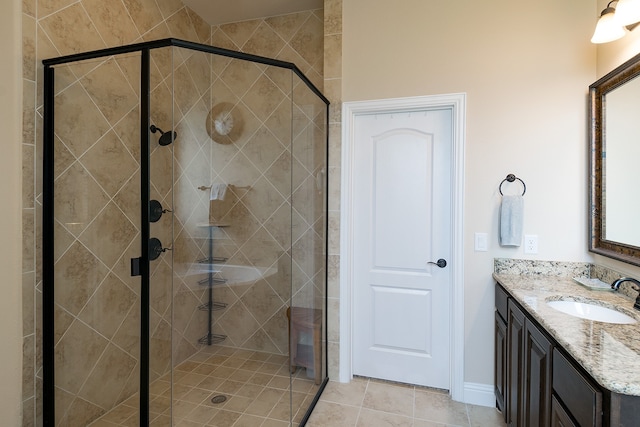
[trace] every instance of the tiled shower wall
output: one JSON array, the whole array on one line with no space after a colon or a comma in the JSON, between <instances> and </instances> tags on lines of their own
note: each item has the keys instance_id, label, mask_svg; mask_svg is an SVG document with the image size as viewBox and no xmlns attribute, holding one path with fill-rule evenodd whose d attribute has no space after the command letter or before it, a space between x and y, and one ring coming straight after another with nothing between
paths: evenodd
<instances>
[{"instance_id":1,"label":"tiled shower wall","mask_svg":"<svg viewBox=\"0 0 640 427\"><path fill-rule=\"evenodd\" d=\"M317 11L238 24L231 24L211 28L178 0L126 0L106 3L95 0L71 1L50 1L24 0L23 5L24 60L23 174L24 178L23 192L24 254L23 275L24 335L23 402L24 426L41 425L40 390L41 357L39 317L41 298L40 228L41 220L41 139L42 72L41 59L94 49L168 37L174 37L222 46L294 62L318 87L322 88L322 38L317 31L322 31L322 14ZM184 339L175 341L184 345L179 353L187 354L196 334L201 334L202 325L195 322L176 325ZM177 287L176 305L180 297L180 286ZM192 300L182 306L193 308ZM335 1L328 1L336 12ZM77 76L69 76L69 85ZM160 365L156 370L158 375L163 369ZM202 295L195 292L196 298L201 299ZM274 339L269 337L268 343L274 343ZM325 33L328 19L325 15Z\"/></svg>"},{"instance_id":2,"label":"tiled shower wall","mask_svg":"<svg viewBox=\"0 0 640 427\"><path fill-rule=\"evenodd\" d=\"M342 8L343 0L324 0L324 94L331 102L329 110L329 168L328 243L328 291L327 295L328 311L328 330L329 377L335 380L339 378L340 302L340 202L342 131L341 121L342 97Z\"/></svg>"}]
</instances>

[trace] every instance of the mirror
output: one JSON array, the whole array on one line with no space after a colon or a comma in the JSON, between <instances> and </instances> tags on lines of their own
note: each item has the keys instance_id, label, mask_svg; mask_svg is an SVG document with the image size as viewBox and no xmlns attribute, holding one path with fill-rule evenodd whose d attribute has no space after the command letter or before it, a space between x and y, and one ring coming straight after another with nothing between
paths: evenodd
<instances>
[{"instance_id":1,"label":"mirror","mask_svg":"<svg viewBox=\"0 0 640 427\"><path fill-rule=\"evenodd\" d=\"M598 80L589 87L590 99L590 166L591 170L590 185L590 251L636 265L640 265L640 197L638 197L640 185L640 172L638 168L640 161L640 54Z\"/></svg>"}]
</instances>

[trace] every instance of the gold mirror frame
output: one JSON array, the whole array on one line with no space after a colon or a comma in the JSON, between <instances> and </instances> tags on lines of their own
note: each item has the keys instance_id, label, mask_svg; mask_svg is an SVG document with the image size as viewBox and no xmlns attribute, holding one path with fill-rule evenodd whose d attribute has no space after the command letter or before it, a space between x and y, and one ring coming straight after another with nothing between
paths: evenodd
<instances>
[{"instance_id":1,"label":"gold mirror frame","mask_svg":"<svg viewBox=\"0 0 640 427\"><path fill-rule=\"evenodd\" d=\"M589 86L590 114L590 174L589 187L590 205L589 226L590 232L589 251L635 265L640 266L640 247L634 246L619 242L604 239L603 227L605 220L603 206L604 191L603 178L603 151L605 142L604 119L605 110L603 112L604 98L611 91L620 87L634 78L640 76L640 54L632 58Z\"/></svg>"}]
</instances>

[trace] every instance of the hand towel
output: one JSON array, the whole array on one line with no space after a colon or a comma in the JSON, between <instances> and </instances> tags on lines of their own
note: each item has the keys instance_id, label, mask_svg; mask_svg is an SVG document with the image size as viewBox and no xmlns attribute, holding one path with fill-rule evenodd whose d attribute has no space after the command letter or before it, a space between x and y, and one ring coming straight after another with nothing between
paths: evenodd
<instances>
[{"instance_id":1,"label":"hand towel","mask_svg":"<svg viewBox=\"0 0 640 427\"><path fill-rule=\"evenodd\" d=\"M224 200L227 188L226 184L219 183L221 184L212 184L210 194L210 200Z\"/></svg>"},{"instance_id":2,"label":"hand towel","mask_svg":"<svg viewBox=\"0 0 640 427\"><path fill-rule=\"evenodd\" d=\"M508 196L503 196L500 211L500 246L512 246L519 247L522 242L523 216L524 206L524 198L520 195L506 195Z\"/></svg>"}]
</instances>

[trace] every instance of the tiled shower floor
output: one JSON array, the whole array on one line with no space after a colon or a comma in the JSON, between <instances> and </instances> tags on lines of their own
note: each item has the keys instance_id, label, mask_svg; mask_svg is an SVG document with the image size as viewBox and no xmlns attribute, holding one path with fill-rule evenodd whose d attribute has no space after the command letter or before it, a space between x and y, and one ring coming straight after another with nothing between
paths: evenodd
<instances>
[{"instance_id":1,"label":"tiled shower floor","mask_svg":"<svg viewBox=\"0 0 640 427\"><path fill-rule=\"evenodd\" d=\"M213 346L203 350L178 366L174 371L173 409L174 427L280 427L289 426L290 403L289 388L293 388L292 400L294 408L303 408L294 412L294 426L302 419L317 390L312 379L308 379L304 369L298 369L291 382L289 376L287 356L233 349L226 347ZM168 378L161 378L150 385L150 426L167 427L171 426L169 413L170 385ZM136 395L118 406L93 423L91 427L112 427L116 426L139 427ZM215 404L210 401L216 395L225 395L226 402Z\"/></svg>"}]
</instances>

